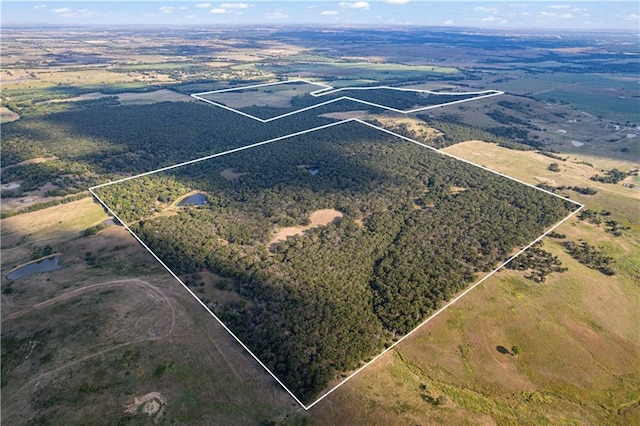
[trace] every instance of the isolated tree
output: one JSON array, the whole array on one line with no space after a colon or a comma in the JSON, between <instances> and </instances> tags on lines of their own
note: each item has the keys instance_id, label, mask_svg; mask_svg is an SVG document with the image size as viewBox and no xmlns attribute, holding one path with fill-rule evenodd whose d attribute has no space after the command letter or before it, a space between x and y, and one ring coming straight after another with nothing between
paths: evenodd
<instances>
[{"instance_id":1,"label":"isolated tree","mask_svg":"<svg viewBox=\"0 0 640 426\"><path fill-rule=\"evenodd\" d=\"M513 356L517 356L521 354L522 352L521 348L517 345L513 345L511 349Z\"/></svg>"},{"instance_id":2,"label":"isolated tree","mask_svg":"<svg viewBox=\"0 0 640 426\"><path fill-rule=\"evenodd\" d=\"M558 172L560 171L560 167L559 167L558 163L551 163L548 167L548 169L549 171Z\"/></svg>"}]
</instances>

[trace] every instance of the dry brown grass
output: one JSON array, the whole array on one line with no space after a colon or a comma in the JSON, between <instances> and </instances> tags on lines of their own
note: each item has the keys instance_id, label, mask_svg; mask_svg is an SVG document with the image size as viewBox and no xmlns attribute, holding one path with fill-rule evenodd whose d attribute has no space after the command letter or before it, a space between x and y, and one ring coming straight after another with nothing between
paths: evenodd
<instances>
[{"instance_id":1,"label":"dry brown grass","mask_svg":"<svg viewBox=\"0 0 640 426\"><path fill-rule=\"evenodd\" d=\"M342 213L334 209L321 209L310 214L310 224L305 226L301 226L287 227L277 230L275 234L269 242L268 245L283 241L288 237L302 234L305 231L320 226L324 226L343 216Z\"/></svg>"}]
</instances>

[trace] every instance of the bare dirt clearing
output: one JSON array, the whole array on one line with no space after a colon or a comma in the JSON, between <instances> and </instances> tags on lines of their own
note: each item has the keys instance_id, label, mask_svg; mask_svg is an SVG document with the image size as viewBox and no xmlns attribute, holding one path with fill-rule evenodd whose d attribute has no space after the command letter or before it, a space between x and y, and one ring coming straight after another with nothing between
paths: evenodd
<instances>
[{"instance_id":1,"label":"bare dirt clearing","mask_svg":"<svg viewBox=\"0 0 640 426\"><path fill-rule=\"evenodd\" d=\"M134 414L141 412L150 417L155 424L160 423L164 415L166 399L163 395L158 392L152 392L140 397L134 397L132 401L128 402L125 406L124 413L129 414Z\"/></svg>"},{"instance_id":2,"label":"bare dirt clearing","mask_svg":"<svg viewBox=\"0 0 640 426\"><path fill-rule=\"evenodd\" d=\"M319 117L331 118L340 120L344 120L354 118L361 118L368 113L366 110L352 110L354 111L349 111L329 113L319 115Z\"/></svg>"},{"instance_id":3,"label":"bare dirt clearing","mask_svg":"<svg viewBox=\"0 0 640 426\"><path fill-rule=\"evenodd\" d=\"M343 216L342 212L332 209L322 209L314 212L309 216L310 224L305 226L301 226L287 227L279 229L269 242L268 245L274 244L280 241L284 241L291 236L300 235L306 230L326 225Z\"/></svg>"},{"instance_id":4,"label":"bare dirt clearing","mask_svg":"<svg viewBox=\"0 0 640 426\"><path fill-rule=\"evenodd\" d=\"M240 177L245 175L248 173L236 173L233 168L228 168L219 173L221 176L227 180L232 181L236 180Z\"/></svg>"},{"instance_id":5,"label":"bare dirt clearing","mask_svg":"<svg viewBox=\"0 0 640 426\"><path fill-rule=\"evenodd\" d=\"M1 108L0 106L0 123L8 123L20 119L20 115L16 112L12 111L6 107L2 106Z\"/></svg>"}]
</instances>

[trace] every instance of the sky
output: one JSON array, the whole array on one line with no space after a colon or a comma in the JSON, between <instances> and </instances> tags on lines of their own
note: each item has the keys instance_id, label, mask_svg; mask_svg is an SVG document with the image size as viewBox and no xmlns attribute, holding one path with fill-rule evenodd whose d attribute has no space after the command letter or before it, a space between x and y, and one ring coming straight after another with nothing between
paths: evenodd
<instances>
[{"instance_id":1,"label":"sky","mask_svg":"<svg viewBox=\"0 0 640 426\"><path fill-rule=\"evenodd\" d=\"M608 29L640 31L640 1L552 1L534 0L526 2L508 1L445 1L391 0L367 1L328 1L324 0L270 1L259 0L235 2L199 1L47 1L3 0L0 4L2 26L46 24L51 25L129 25L133 24L218 26L223 25L298 25L302 24L347 25L413 25L489 28L554 29Z\"/></svg>"}]
</instances>

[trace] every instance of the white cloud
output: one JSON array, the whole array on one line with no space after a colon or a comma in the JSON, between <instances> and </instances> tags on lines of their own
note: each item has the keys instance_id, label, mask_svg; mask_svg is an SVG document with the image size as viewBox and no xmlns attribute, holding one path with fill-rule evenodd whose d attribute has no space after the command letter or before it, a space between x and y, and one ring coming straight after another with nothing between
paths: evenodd
<instances>
[{"instance_id":1,"label":"white cloud","mask_svg":"<svg viewBox=\"0 0 640 426\"><path fill-rule=\"evenodd\" d=\"M484 13L494 13L494 14L498 12L498 9L494 7L488 7L478 6L473 9L474 11Z\"/></svg>"},{"instance_id":2,"label":"white cloud","mask_svg":"<svg viewBox=\"0 0 640 426\"><path fill-rule=\"evenodd\" d=\"M88 9L80 9L76 10L69 8L59 8L51 9L51 11L61 17L78 17L91 18L99 15L95 12L93 12Z\"/></svg>"},{"instance_id":3,"label":"white cloud","mask_svg":"<svg viewBox=\"0 0 640 426\"><path fill-rule=\"evenodd\" d=\"M43 4L41 5L37 5L32 8L36 9L40 9L45 8L48 6Z\"/></svg>"},{"instance_id":4,"label":"white cloud","mask_svg":"<svg viewBox=\"0 0 640 426\"><path fill-rule=\"evenodd\" d=\"M188 8L184 6L182 6L177 9L181 10L187 10Z\"/></svg>"},{"instance_id":5,"label":"white cloud","mask_svg":"<svg viewBox=\"0 0 640 426\"><path fill-rule=\"evenodd\" d=\"M571 6L567 4L561 4L557 5L551 5L547 7L550 9L567 9L571 8Z\"/></svg>"},{"instance_id":6,"label":"white cloud","mask_svg":"<svg viewBox=\"0 0 640 426\"><path fill-rule=\"evenodd\" d=\"M383 0L384 3L391 4L406 4L410 2L410 0Z\"/></svg>"},{"instance_id":7,"label":"white cloud","mask_svg":"<svg viewBox=\"0 0 640 426\"><path fill-rule=\"evenodd\" d=\"M348 2L343 2L339 3L339 4L341 8L350 9L361 9L368 10L370 6L368 2L363 1L360 1L356 2L352 2L354 3Z\"/></svg>"},{"instance_id":8,"label":"white cloud","mask_svg":"<svg viewBox=\"0 0 640 426\"><path fill-rule=\"evenodd\" d=\"M159 8L159 12L160 11L165 14L169 14L174 12L175 7L171 6L163 6Z\"/></svg>"},{"instance_id":9,"label":"white cloud","mask_svg":"<svg viewBox=\"0 0 640 426\"><path fill-rule=\"evenodd\" d=\"M249 7L249 4L245 3L224 3L220 4L219 8L226 9L245 9Z\"/></svg>"},{"instance_id":10,"label":"white cloud","mask_svg":"<svg viewBox=\"0 0 640 426\"><path fill-rule=\"evenodd\" d=\"M204 9L211 7L211 3L199 3L194 6L197 8L206 8Z\"/></svg>"},{"instance_id":11,"label":"white cloud","mask_svg":"<svg viewBox=\"0 0 640 426\"><path fill-rule=\"evenodd\" d=\"M68 8L55 8L57 9L52 9L53 12L60 15L72 13L72 9Z\"/></svg>"},{"instance_id":12,"label":"white cloud","mask_svg":"<svg viewBox=\"0 0 640 426\"><path fill-rule=\"evenodd\" d=\"M539 12L539 15L546 18L550 18L554 19L558 18L563 19L572 19L574 16L570 13L558 14L554 12L550 12L543 11Z\"/></svg>"},{"instance_id":13,"label":"white cloud","mask_svg":"<svg viewBox=\"0 0 640 426\"><path fill-rule=\"evenodd\" d=\"M197 15L193 14L189 14L191 15L186 15L185 18L188 19L192 19L197 18Z\"/></svg>"},{"instance_id":14,"label":"white cloud","mask_svg":"<svg viewBox=\"0 0 640 426\"><path fill-rule=\"evenodd\" d=\"M266 17L264 18L273 19L285 19L289 18L289 15L283 12L278 12L280 11L276 12L269 12L264 15Z\"/></svg>"},{"instance_id":15,"label":"white cloud","mask_svg":"<svg viewBox=\"0 0 640 426\"><path fill-rule=\"evenodd\" d=\"M523 12L519 14L522 16L527 17L531 16L531 13L527 12Z\"/></svg>"},{"instance_id":16,"label":"white cloud","mask_svg":"<svg viewBox=\"0 0 640 426\"><path fill-rule=\"evenodd\" d=\"M223 14L227 12L227 10L222 8L214 8L210 10L210 13L215 14Z\"/></svg>"},{"instance_id":17,"label":"white cloud","mask_svg":"<svg viewBox=\"0 0 640 426\"><path fill-rule=\"evenodd\" d=\"M339 12L337 11L331 10L328 10L320 12L320 15L327 16L334 16L339 14Z\"/></svg>"},{"instance_id":18,"label":"white cloud","mask_svg":"<svg viewBox=\"0 0 640 426\"><path fill-rule=\"evenodd\" d=\"M492 15L482 19L483 22L492 22L496 21L496 18Z\"/></svg>"},{"instance_id":19,"label":"white cloud","mask_svg":"<svg viewBox=\"0 0 640 426\"><path fill-rule=\"evenodd\" d=\"M450 19L445 21L444 20L443 25L453 25L454 23L454 21Z\"/></svg>"}]
</instances>

